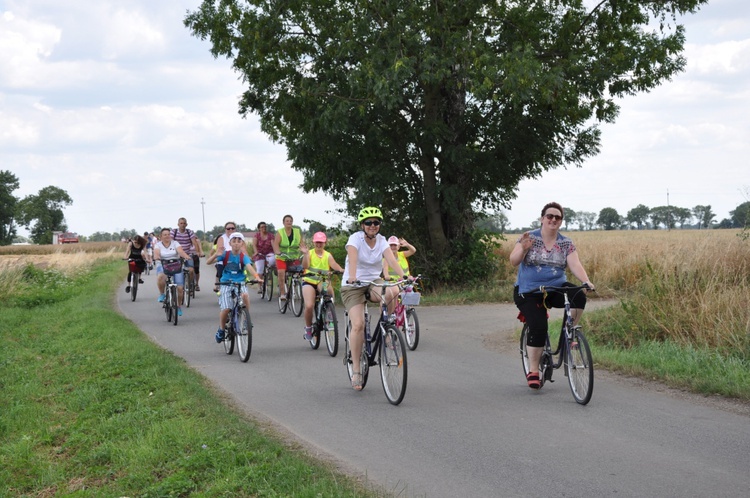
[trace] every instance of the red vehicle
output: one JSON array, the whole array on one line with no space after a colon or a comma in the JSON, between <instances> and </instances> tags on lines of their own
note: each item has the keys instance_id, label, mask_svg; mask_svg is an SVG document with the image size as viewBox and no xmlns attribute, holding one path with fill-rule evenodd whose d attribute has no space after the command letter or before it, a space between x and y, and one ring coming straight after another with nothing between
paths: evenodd
<instances>
[{"instance_id":1,"label":"red vehicle","mask_svg":"<svg viewBox=\"0 0 750 498\"><path fill-rule=\"evenodd\" d=\"M77 243L79 242L79 238L77 234L72 232L67 232L60 234L58 237L58 243L62 244L71 243Z\"/></svg>"}]
</instances>

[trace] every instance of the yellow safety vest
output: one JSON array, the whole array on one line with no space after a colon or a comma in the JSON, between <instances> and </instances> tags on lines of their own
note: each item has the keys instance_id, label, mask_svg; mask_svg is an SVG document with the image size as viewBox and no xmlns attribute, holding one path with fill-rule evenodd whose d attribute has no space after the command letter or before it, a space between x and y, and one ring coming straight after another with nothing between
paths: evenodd
<instances>
[{"instance_id":1,"label":"yellow safety vest","mask_svg":"<svg viewBox=\"0 0 750 498\"><path fill-rule=\"evenodd\" d=\"M299 227L292 226L292 239L291 244L284 228L280 229L279 233L280 237L280 241L279 245L281 253L285 253L295 259L301 256L299 248L301 241L301 231Z\"/></svg>"},{"instance_id":2,"label":"yellow safety vest","mask_svg":"<svg viewBox=\"0 0 750 498\"><path fill-rule=\"evenodd\" d=\"M309 254L310 262L309 269L323 270L328 271L330 270L329 259L331 254L325 250L322 256L318 257L314 249L310 249ZM316 276L306 276L303 280L308 283L315 285L319 284L321 280L319 276L315 275Z\"/></svg>"},{"instance_id":3,"label":"yellow safety vest","mask_svg":"<svg viewBox=\"0 0 750 498\"><path fill-rule=\"evenodd\" d=\"M407 259L402 251L397 251L397 260L403 271L405 276L409 276L409 265ZM394 268L389 268L389 277L398 277L398 275Z\"/></svg>"}]
</instances>

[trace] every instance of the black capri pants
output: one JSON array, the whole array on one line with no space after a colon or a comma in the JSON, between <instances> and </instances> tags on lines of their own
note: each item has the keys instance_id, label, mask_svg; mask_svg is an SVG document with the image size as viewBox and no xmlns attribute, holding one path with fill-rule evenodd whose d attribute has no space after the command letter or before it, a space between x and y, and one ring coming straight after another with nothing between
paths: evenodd
<instances>
[{"instance_id":1,"label":"black capri pants","mask_svg":"<svg viewBox=\"0 0 750 498\"><path fill-rule=\"evenodd\" d=\"M526 323L529 325L529 333L527 337L527 345L533 347L544 347L548 332L548 319L547 310L542 302L543 298L543 294L537 292L533 293L519 294L517 285L514 289L514 302L525 318ZM546 305L550 308L564 308L564 299L563 295L557 292L548 292L546 300ZM586 294L583 290L570 296L571 308L576 309L584 309L586 304ZM576 287L572 283L566 282L561 286L572 287Z\"/></svg>"}]
</instances>

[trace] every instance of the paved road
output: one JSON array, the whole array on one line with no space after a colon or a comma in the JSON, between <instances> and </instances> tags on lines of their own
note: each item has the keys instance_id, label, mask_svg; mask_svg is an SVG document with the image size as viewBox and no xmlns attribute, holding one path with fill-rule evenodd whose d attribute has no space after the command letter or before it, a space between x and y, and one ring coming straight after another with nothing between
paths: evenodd
<instances>
[{"instance_id":1,"label":"paved road","mask_svg":"<svg viewBox=\"0 0 750 498\"><path fill-rule=\"evenodd\" d=\"M557 382L536 393L526 387L512 334L518 325L513 305L423 307L419 309L422 334L419 349L409 354L408 388L403 403L397 407L388 404L375 369L364 392L351 390L341 356L329 358L324 346L313 352L302 338L302 319L279 314L275 302L262 302L253 294L254 343L250 362L243 365L235 354L229 358L212 338L218 323L216 298L206 285L176 327L167 323L157 301L153 274L141 288L135 304L121 288L117 296L120 309L158 344L176 353L232 397L252 415L268 421L321 457L334 461L344 469L402 496L451 497L522 496L654 496L663 497L746 496L750 487L750 417L684 396L675 396L662 389L645 388L600 371L591 403L585 407L575 404L562 374L556 371Z\"/></svg>"}]
</instances>

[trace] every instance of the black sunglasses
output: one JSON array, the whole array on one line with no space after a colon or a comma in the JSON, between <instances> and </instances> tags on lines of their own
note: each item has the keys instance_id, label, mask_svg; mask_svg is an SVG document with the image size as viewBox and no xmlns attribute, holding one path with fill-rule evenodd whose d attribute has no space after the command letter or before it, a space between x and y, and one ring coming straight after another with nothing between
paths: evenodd
<instances>
[{"instance_id":1,"label":"black sunglasses","mask_svg":"<svg viewBox=\"0 0 750 498\"><path fill-rule=\"evenodd\" d=\"M381 225L381 221L377 220L368 220L363 222L364 225L369 227L370 226L376 226L376 227Z\"/></svg>"},{"instance_id":2,"label":"black sunglasses","mask_svg":"<svg viewBox=\"0 0 750 498\"><path fill-rule=\"evenodd\" d=\"M225 227L225 230L234 230L237 228L235 227Z\"/></svg>"},{"instance_id":3,"label":"black sunglasses","mask_svg":"<svg viewBox=\"0 0 750 498\"><path fill-rule=\"evenodd\" d=\"M544 216L549 220L553 220L553 219L558 221L562 220L562 216L559 215L547 214Z\"/></svg>"}]
</instances>

